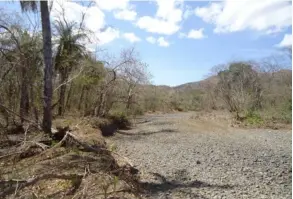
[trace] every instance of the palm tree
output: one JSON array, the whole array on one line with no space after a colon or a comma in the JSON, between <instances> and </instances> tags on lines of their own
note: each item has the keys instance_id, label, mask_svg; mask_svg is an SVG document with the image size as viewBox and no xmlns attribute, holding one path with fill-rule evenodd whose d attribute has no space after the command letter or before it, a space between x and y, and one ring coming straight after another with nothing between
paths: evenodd
<instances>
[{"instance_id":1,"label":"palm tree","mask_svg":"<svg viewBox=\"0 0 293 199\"><path fill-rule=\"evenodd\" d=\"M82 59L86 53L85 46L80 43L85 37L86 39L86 34L78 32L80 31L75 32L75 23L71 23L56 21L55 27L57 34L59 38L57 41L57 50L55 60L55 70L59 72L60 78L60 83L59 100L58 115L64 115L65 100L65 96L68 78L71 72L74 68L79 62L81 57Z\"/></svg>"},{"instance_id":2,"label":"palm tree","mask_svg":"<svg viewBox=\"0 0 293 199\"><path fill-rule=\"evenodd\" d=\"M51 32L50 15L49 11L48 2L46 1L40 1L41 21L42 25L43 45L43 54L45 66L44 69L44 89L43 93L44 93L43 116L43 120L42 127L45 133L51 134L52 118L51 106L52 100L52 51ZM23 11L36 11L37 9L37 1L20 1L20 4Z\"/></svg>"}]
</instances>

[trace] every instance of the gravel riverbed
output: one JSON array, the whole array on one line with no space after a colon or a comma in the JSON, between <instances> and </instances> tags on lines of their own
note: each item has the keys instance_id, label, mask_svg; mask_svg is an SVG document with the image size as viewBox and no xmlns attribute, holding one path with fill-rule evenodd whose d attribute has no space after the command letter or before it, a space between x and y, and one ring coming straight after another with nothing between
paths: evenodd
<instances>
[{"instance_id":1,"label":"gravel riverbed","mask_svg":"<svg viewBox=\"0 0 293 199\"><path fill-rule=\"evenodd\" d=\"M222 198L233 199L243 198L256 199L260 198L269 199L288 199L292 197L291 181L292 169L291 130L247 129L230 128L225 122L209 120L192 119L192 113L177 113L175 114L149 115L138 119L135 128L115 135L106 141L117 146L117 152L126 157L139 169L142 179L149 191L144 197L149 198L185 198L218 199Z\"/></svg>"}]
</instances>

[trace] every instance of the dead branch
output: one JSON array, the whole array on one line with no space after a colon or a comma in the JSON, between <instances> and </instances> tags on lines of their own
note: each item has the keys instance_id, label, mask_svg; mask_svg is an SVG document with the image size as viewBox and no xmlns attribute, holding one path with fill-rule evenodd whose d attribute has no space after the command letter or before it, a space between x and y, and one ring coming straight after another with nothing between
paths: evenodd
<instances>
[{"instance_id":1,"label":"dead branch","mask_svg":"<svg viewBox=\"0 0 293 199\"><path fill-rule=\"evenodd\" d=\"M55 92L62 86L69 83L75 79L80 75L84 68L81 68L81 69L76 76L73 77L65 82L64 82L55 88L53 92Z\"/></svg>"},{"instance_id":2,"label":"dead branch","mask_svg":"<svg viewBox=\"0 0 293 199\"><path fill-rule=\"evenodd\" d=\"M12 31L7 27L3 25L0 25L0 28L3 28L4 29L11 34L12 38L15 42L17 46L17 47L21 53L22 51L18 40Z\"/></svg>"},{"instance_id":3,"label":"dead branch","mask_svg":"<svg viewBox=\"0 0 293 199\"><path fill-rule=\"evenodd\" d=\"M18 152L8 154L1 156L0 155L0 160L7 157L15 155L22 153L21 151L16 151Z\"/></svg>"},{"instance_id":4,"label":"dead branch","mask_svg":"<svg viewBox=\"0 0 293 199\"><path fill-rule=\"evenodd\" d=\"M0 107L4 108L5 110L22 119L25 121L29 122L30 124L38 128L39 129L41 129L40 125L31 120L28 119L21 116L15 112L5 106L1 104L0 103Z\"/></svg>"},{"instance_id":5,"label":"dead branch","mask_svg":"<svg viewBox=\"0 0 293 199\"><path fill-rule=\"evenodd\" d=\"M4 158L6 158L11 156L24 154L28 152L30 152L28 151L34 147L38 147L42 149L43 151L49 148L49 146L42 143L37 142L33 141L25 141L23 145L15 152L1 156L0 155L0 160ZM26 144L29 143L29 145Z\"/></svg>"},{"instance_id":6,"label":"dead branch","mask_svg":"<svg viewBox=\"0 0 293 199\"><path fill-rule=\"evenodd\" d=\"M25 131L24 136L24 144L25 144L27 137L27 133L30 125L28 125Z\"/></svg>"}]
</instances>

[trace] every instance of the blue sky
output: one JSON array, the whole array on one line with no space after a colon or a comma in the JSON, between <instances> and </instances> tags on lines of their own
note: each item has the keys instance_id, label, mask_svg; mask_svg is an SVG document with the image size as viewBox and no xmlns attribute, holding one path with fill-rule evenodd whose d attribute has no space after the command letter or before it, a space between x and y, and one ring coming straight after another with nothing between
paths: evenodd
<instances>
[{"instance_id":1,"label":"blue sky","mask_svg":"<svg viewBox=\"0 0 293 199\"><path fill-rule=\"evenodd\" d=\"M240 60L260 59L278 52L280 48L292 45L292 9L291 2L278 0L264 0L260 1L252 0L235 1L229 0L212 2L162 0L144 1L114 0L100 0L92 4L89 10L86 6L89 2L66 2L58 0L53 3L52 18L56 17L61 6L65 8L65 15L68 20L79 21L82 12L86 13L86 26L94 32L99 40L96 45L113 53L119 53L119 49L134 45L140 53L141 57L149 66L149 70L153 76L152 83L159 85L168 85L172 86L203 79L208 75L213 66L234 60ZM7 9L20 11L18 2L14 3L1 2L0 7Z\"/></svg>"}]
</instances>

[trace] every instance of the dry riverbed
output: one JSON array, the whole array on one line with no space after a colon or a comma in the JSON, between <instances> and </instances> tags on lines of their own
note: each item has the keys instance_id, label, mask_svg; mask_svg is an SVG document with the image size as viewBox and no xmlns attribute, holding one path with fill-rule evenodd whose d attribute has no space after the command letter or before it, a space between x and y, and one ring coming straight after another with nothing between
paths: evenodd
<instances>
[{"instance_id":1,"label":"dry riverbed","mask_svg":"<svg viewBox=\"0 0 293 199\"><path fill-rule=\"evenodd\" d=\"M194 113L177 113L173 114L148 115L138 119L134 129L119 133L107 140L108 144L117 147L117 152L126 157L140 170L143 181L149 192L145 197L150 198L199 198L206 199L223 198L227 199L244 198L256 199L261 198L288 199L292 196L291 183L292 171L291 130L247 129L232 128L225 119L217 120L211 118L199 119L202 117L194 117Z\"/></svg>"}]
</instances>

